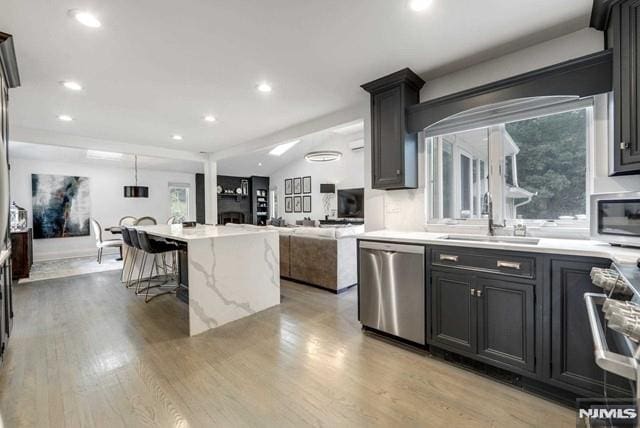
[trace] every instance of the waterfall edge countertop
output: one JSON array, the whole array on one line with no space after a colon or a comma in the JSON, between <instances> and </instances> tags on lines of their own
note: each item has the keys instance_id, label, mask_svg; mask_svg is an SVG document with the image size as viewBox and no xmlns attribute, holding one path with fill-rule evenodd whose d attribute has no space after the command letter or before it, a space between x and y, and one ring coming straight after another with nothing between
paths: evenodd
<instances>
[{"instance_id":1,"label":"waterfall edge countertop","mask_svg":"<svg viewBox=\"0 0 640 428\"><path fill-rule=\"evenodd\" d=\"M199 225L194 228L184 228L180 225L156 225L136 227L153 236L187 242L187 250L189 285L189 329L192 336L280 304L279 240L277 231L267 230L245 230L220 226L211 226Z\"/></svg>"},{"instance_id":2,"label":"waterfall edge countertop","mask_svg":"<svg viewBox=\"0 0 640 428\"><path fill-rule=\"evenodd\" d=\"M591 257L606 258L623 265L635 264L640 256L640 248L616 247L604 242L589 240L546 238L526 237L530 239L540 239L536 245L513 242L493 242L451 239L452 235L460 235L453 233L445 233L380 230L357 235L359 240L376 240L403 243L408 243L490 249L506 251L515 251L537 253L569 255ZM503 238L513 238L508 235Z\"/></svg>"}]
</instances>

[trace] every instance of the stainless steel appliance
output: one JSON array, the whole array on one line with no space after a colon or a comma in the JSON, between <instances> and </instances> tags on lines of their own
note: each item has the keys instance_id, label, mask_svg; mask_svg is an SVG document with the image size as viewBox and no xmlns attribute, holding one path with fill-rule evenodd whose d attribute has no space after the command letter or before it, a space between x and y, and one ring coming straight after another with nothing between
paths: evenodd
<instances>
[{"instance_id":1,"label":"stainless steel appliance","mask_svg":"<svg viewBox=\"0 0 640 428\"><path fill-rule=\"evenodd\" d=\"M360 241L360 262L359 300L360 306L360 321L365 326L419 344L425 344L425 250L423 246Z\"/></svg>"},{"instance_id":2,"label":"stainless steel appliance","mask_svg":"<svg viewBox=\"0 0 640 428\"><path fill-rule=\"evenodd\" d=\"M620 245L640 247L640 192L623 192L621 193L607 193L591 195L590 215L591 217L590 229L592 238L613 244Z\"/></svg>"}]
</instances>

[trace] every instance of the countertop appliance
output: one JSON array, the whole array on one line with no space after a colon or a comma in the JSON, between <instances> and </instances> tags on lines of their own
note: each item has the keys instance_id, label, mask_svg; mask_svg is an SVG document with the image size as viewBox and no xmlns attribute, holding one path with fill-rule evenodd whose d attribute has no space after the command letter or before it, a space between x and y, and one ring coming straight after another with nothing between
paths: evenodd
<instances>
[{"instance_id":1,"label":"countertop appliance","mask_svg":"<svg viewBox=\"0 0 640 428\"><path fill-rule=\"evenodd\" d=\"M360 263L359 296L360 320L363 326L419 344L425 344L425 250L423 246L360 241Z\"/></svg>"},{"instance_id":2,"label":"countertop appliance","mask_svg":"<svg viewBox=\"0 0 640 428\"><path fill-rule=\"evenodd\" d=\"M607 242L611 244L640 247L640 192L623 192L621 193L609 193L595 194L591 195L591 213L590 232L593 239Z\"/></svg>"}]
</instances>

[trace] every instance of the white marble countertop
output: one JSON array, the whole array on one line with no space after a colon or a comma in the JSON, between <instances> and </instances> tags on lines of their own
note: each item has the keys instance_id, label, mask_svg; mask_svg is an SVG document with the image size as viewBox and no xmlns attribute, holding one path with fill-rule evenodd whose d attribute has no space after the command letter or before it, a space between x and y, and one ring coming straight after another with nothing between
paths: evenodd
<instances>
[{"instance_id":1,"label":"white marble countertop","mask_svg":"<svg viewBox=\"0 0 640 428\"><path fill-rule=\"evenodd\" d=\"M198 225L193 228L185 228L180 224L174 225L159 225L139 226L135 227L152 235L183 241L187 241L203 239L212 239L224 237L250 235L270 233L278 233L269 229L259 230L207 225Z\"/></svg>"},{"instance_id":2,"label":"white marble countertop","mask_svg":"<svg viewBox=\"0 0 640 428\"><path fill-rule=\"evenodd\" d=\"M4 263L5 261L10 255L11 254L10 251L6 250L2 250L1 252L0 250L0 264Z\"/></svg>"},{"instance_id":3,"label":"white marble countertop","mask_svg":"<svg viewBox=\"0 0 640 428\"><path fill-rule=\"evenodd\" d=\"M626 265L631 263L635 264L640 256L640 249L617 247L599 241L544 238L539 238L539 243L536 245L517 243L470 241L443 239L448 235L454 234L441 233L382 230L357 235L357 239L368 240L377 240L423 244L451 246L479 248L514 251L595 257L608 258L620 264Z\"/></svg>"}]
</instances>

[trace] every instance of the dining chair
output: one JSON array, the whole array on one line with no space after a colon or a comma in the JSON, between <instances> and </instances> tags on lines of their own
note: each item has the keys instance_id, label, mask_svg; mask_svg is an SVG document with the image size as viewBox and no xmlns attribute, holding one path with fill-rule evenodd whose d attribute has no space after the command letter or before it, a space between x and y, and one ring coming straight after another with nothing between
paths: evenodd
<instances>
[{"instance_id":1,"label":"dining chair","mask_svg":"<svg viewBox=\"0 0 640 428\"><path fill-rule=\"evenodd\" d=\"M137 218L133 216L125 216L121 218L118 223L121 226L131 226L135 224L137 220Z\"/></svg>"},{"instance_id":2,"label":"dining chair","mask_svg":"<svg viewBox=\"0 0 640 428\"><path fill-rule=\"evenodd\" d=\"M122 247L122 239L112 239L104 240L102 236L102 228L98 221L94 218L92 218L91 221L96 241L96 246L98 249L97 262L101 265L102 259L103 249L107 247Z\"/></svg>"},{"instance_id":3,"label":"dining chair","mask_svg":"<svg viewBox=\"0 0 640 428\"><path fill-rule=\"evenodd\" d=\"M135 223L136 226L149 225L156 225L157 223L156 219L152 217L148 216L144 216L144 217L139 218Z\"/></svg>"},{"instance_id":4,"label":"dining chair","mask_svg":"<svg viewBox=\"0 0 640 428\"><path fill-rule=\"evenodd\" d=\"M166 224L170 225L174 224L175 220L176 222L177 217L176 216L172 216L168 218Z\"/></svg>"}]
</instances>

